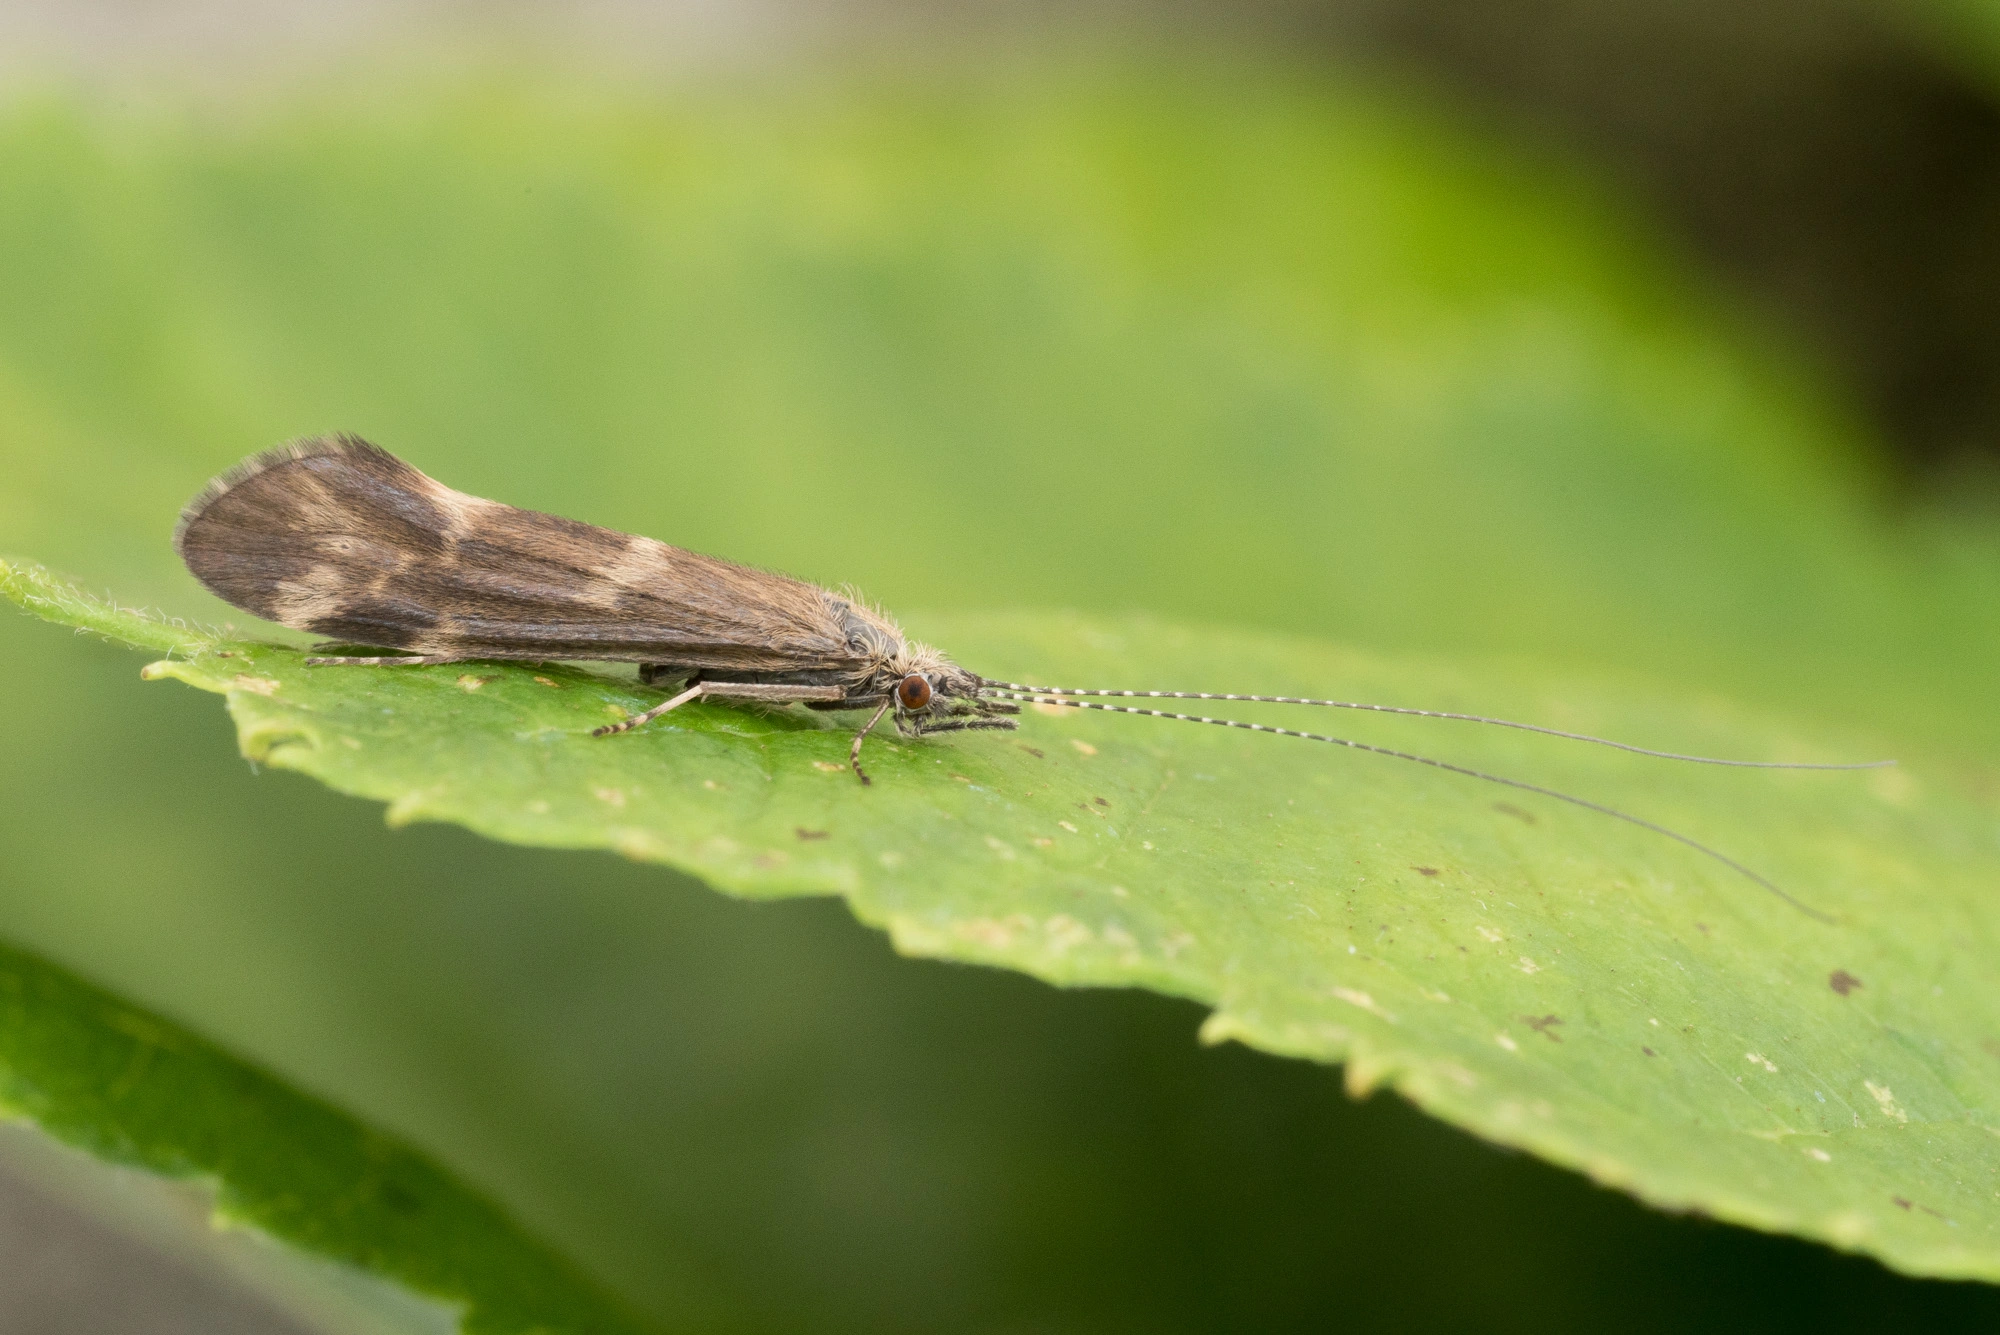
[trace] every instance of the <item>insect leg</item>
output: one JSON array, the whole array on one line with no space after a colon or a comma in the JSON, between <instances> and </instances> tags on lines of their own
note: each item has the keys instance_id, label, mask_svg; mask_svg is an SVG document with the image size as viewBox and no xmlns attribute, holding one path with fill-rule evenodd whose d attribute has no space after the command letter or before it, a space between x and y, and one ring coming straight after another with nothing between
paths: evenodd
<instances>
[{"instance_id":1,"label":"insect leg","mask_svg":"<svg viewBox=\"0 0 2000 1335\"><path fill-rule=\"evenodd\" d=\"M980 699L961 699L951 701L941 709L935 705L926 713L931 718L957 718L971 716L990 718L996 715L1011 715L1020 713L1018 705L1010 706L1003 702ZM935 726L927 723L921 730L927 732L937 730Z\"/></svg>"},{"instance_id":2,"label":"insect leg","mask_svg":"<svg viewBox=\"0 0 2000 1335\"><path fill-rule=\"evenodd\" d=\"M635 716L617 723L596 728L592 732L592 736L602 737L634 729L690 700L699 698L706 694L706 683L697 683L666 701Z\"/></svg>"},{"instance_id":3,"label":"insect leg","mask_svg":"<svg viewBox=\"0 0 2000 1335\"><path fill-rule=\"evenodd\" d=\"M965 719L950 719L922 725L917 731L924 736L964 730L1014 730L1019 726L1014 720L1002 718L969 718Z\"/></svg>"},{"instance_id":4,"label":"insect leg","mask_svg":"<svg viewBox=\"0 0 2000 1335\"><path fill-rule=\"evenodd\" d=\"M868 721L856 734L850 747L850 765L864 786L872 782L860 765L859 757L863 742L868 734L878 723L894 702L894 696L886 697Z\"/></svg>"},{"instance_id":5,"label":"insect leg","mask_svg":"<svg viewBox=\"0 0 2000 1335\"><path fill-rule=\"evenodd\" d=\"M664 702L632 718L593 730L592 736L606 736L634 729L691 700L706 697L759 701L777 704L838 699L843 693L841 687L719 681L703 681L695 684Z\"/></svg>"},{"instance_id":6,"label":"insect leg","mask_svg":"<svg viewBox=\"0 0 2000 1335\"><path fill-rule=\"evenodd\" d=\"M837 701L845 694L840 686L724 681L709 680L699 684L706 696L776 703L803 703Z\"/></svg>"},{"instance_id":7,"label":"insect leg","mask_svg":"<svg viewBox=\"0 0 2000 1335\"><path fill-rule=\"evenodd\" d=\"M417 656L309 656L304 661L304 666L407 666L438 665L468 661L463 655L438 654Z\"/></svg>"}]
</instances>

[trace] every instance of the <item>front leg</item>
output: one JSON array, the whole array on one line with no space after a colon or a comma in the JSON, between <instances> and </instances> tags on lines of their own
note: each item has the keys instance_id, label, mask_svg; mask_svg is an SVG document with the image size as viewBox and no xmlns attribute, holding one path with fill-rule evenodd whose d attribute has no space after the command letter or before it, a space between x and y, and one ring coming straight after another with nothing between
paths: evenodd
<instances>
[{"instance_id":1,"label":"front leg","mask_svg":"<svg viewBox=\"0 0 2000 1335\"><path fill-rule=\"evenodd\" d=\"M979 718L949 719L915 726L910 735L925 736L968 730L1015 730L1019 724L1010 718Z\"/></svg>"},{"instance_id":2,"label":"front leg","mask_svg":"<svg viewBox=\"0 0 2000 1335\"><path fill-rule=\"evenodd\" d=\"M1021 712L1018 704L971 697L959 697L932 704L925 717L943 718L948 717L958 717L975 714L984 717L1000 714L1012 715Z\"/></svg>"}]
</instances>

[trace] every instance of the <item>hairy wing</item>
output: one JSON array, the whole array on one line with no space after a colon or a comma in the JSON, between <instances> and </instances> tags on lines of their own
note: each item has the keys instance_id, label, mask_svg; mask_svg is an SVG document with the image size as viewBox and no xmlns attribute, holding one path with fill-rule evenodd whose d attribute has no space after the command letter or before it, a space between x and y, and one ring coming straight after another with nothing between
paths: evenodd
<instances>
[{"instance_id":1,"label":"hairy wing","mask_svg":"<svg viewBox=\"0 0 2000 1335\"><path fill-rule=\"evenodd\" d=\"M750 671L853 667L861 657L842 626L846 601L817 586L598 527L464 495L442 485L372 444L346 436L310 440L258 456L211 484L182 514L175 546L199 581L235 606L289 626L347 643L470 657L639 661Z\"/></svg>"}]
</instances>

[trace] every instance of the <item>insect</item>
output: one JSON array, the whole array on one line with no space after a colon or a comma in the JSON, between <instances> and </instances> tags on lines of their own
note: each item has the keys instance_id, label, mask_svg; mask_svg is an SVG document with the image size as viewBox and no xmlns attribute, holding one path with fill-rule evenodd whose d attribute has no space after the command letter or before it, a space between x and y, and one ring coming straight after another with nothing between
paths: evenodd
<instances>
[{"instance_id":1,"label":"insect","mask_svg":"<svg viewBox=\"0 0 2000 1335\"><path fill-rule=\"evenodd\" d=\"M1548 796L1652 830L1718 860L1815 917L1826 918L1738 862L1665 826L1566 793L1431 758L1318 733L1083 698L1118 697L1324 706L1503 726L1670 759L1761 768L1846 769L1870 766L1724 760L1657 751L1566 731L1477 715L1308 698L1241 694L1058 688L986 679L906 636L889 616L856 596L635 536L456 492L361 438L338 435L304 440L251 458L212 483L184 509L173 542L189 569L210 590L242 610L329 639L321 648L367 646L400 651L389 655L311 657L307 665L415 666L477 660L595 660L636 664L642 683L668 689L668 698L630 719L594 730L597 737L627 732L694 700L868 713L850 744L849 764L863 785L871 781L859 761L864 741L886 715L905 737L1015 728L1022 702L1046 703L1216 725L1331 743Z\"/></svg>"}]
</instances>

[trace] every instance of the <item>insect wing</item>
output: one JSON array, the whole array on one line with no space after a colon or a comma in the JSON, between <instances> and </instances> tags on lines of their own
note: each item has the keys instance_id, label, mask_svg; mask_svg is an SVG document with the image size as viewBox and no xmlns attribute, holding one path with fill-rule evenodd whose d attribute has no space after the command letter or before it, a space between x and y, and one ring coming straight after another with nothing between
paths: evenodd
<instances>
[{"instance_id":1,"label":"insect wing","mask_svg":"<svg viewBox=\"0 0 2000 1335\"><path fill-rule=\"evenodd\" d=\"M190 569L213 593L254 614L346 643L466 657L643 661L754 671L845 668L856 658L842 622L843 600L814 585L622 533L458 493L365 441L343 436L306 441L256 457L214 483L185 510L174 542Z\"/></svg>"}]
</instances>

